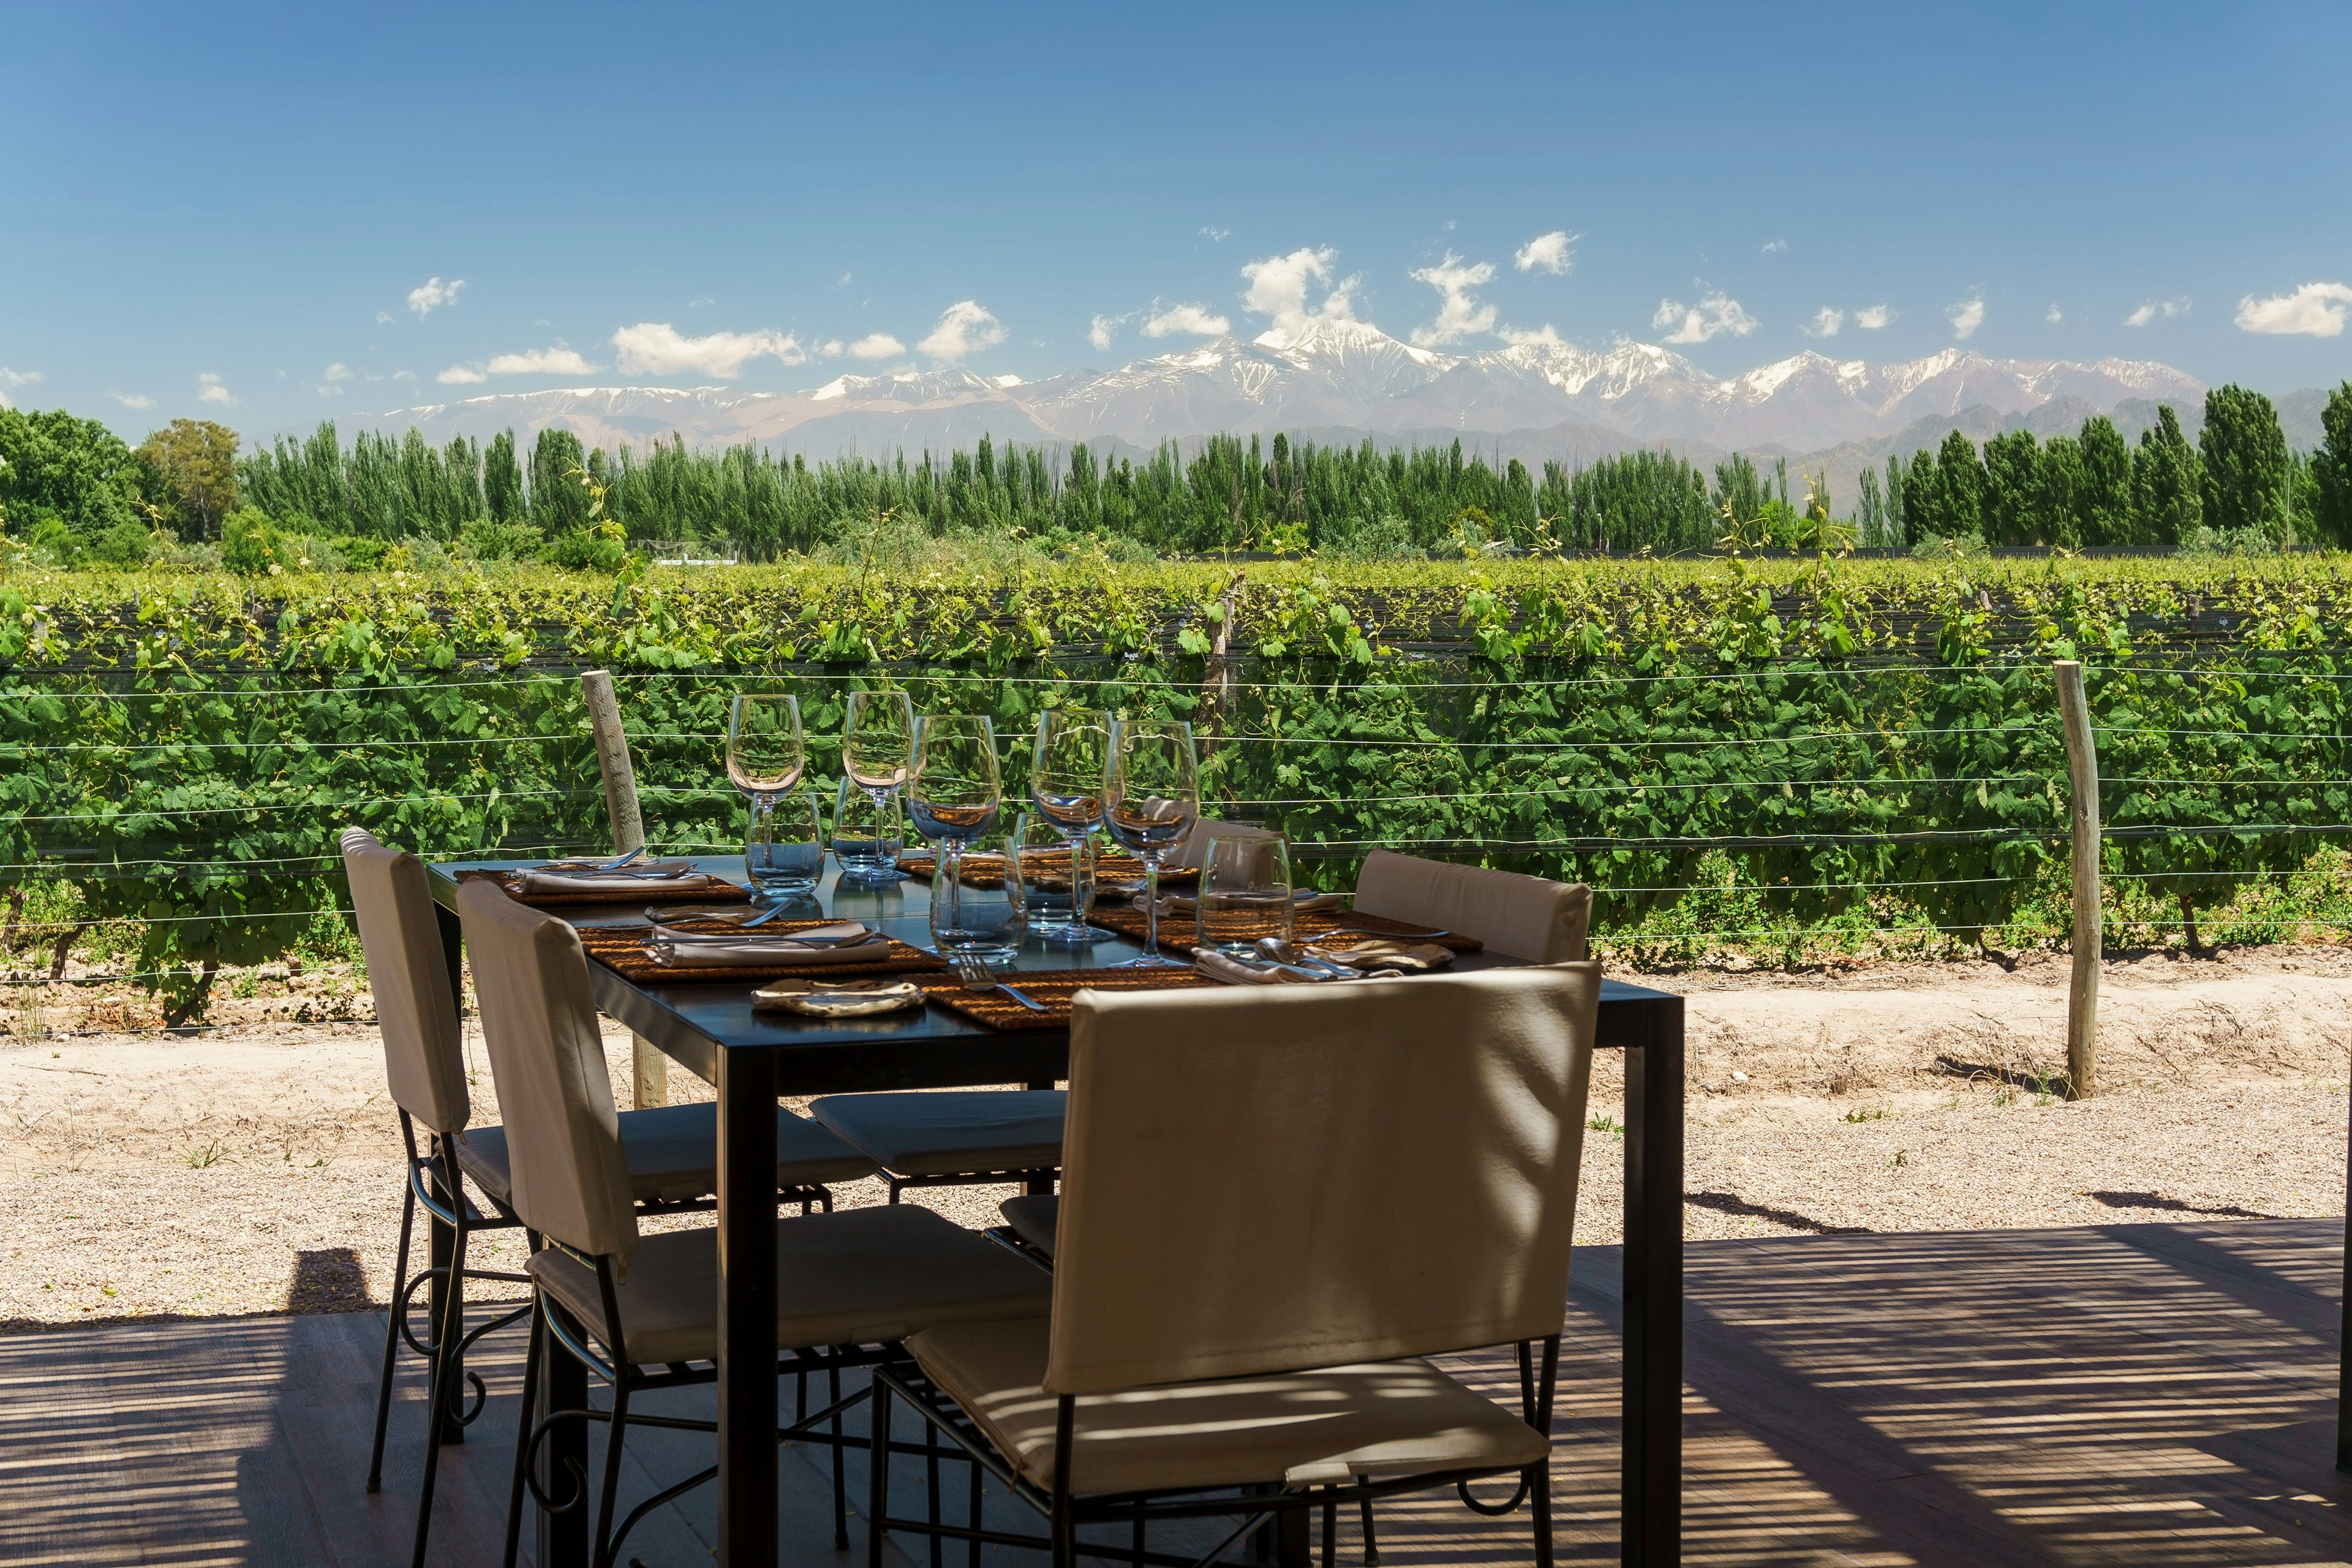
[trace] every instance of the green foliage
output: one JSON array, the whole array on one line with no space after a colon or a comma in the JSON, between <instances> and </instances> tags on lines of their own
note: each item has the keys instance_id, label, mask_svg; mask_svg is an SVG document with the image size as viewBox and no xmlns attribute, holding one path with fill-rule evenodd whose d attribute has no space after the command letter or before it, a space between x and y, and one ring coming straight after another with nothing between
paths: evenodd
<instances>
[{"instance_id":1,"label":"green foliage","mask_svg":"<svg viewBox=\"0 0 2352 1568\"><path fill-rule=\"evenodd\" d=\"M2208 391L2200 443L2203 524L2223 535L2242 535L2278 544L2291 543L2288 448L2273 404L2263 395L2231 384Z\"/></svg>"},{"instance_id":2,"label":"green foliage","mask_svg":"<svg viewBox=\"0 0 2352 1568\"><path fill-rule=\"evenodd\" d=\"M237 509L239 500L236 460L239 438L236 432L216 423L182 418L150 435L136 455L153 475L156 487L169 501L169 515L184 537L201 540L214 537L223 518Z\"/></svg>"},{"instance_id":3,"label":"green foliage","mask_svg":"<svg viewBox=\"0 0 2352 1568\"><path fill-rule=\"evenodd\" d=\"M245 508L225 520L222 555L225 569L242 576L257 577L278 574L295 565L298 559L289 542L267 515L255 508Z\"/></svg>"},{"instance_id":4,"label":"green foliage","mask_svg":"<svg viewBox=\"0 0 2352 1568\"><path fill-rule=\"evenodd\" d=\"M135 522L124 521L113 525L89 542L87 552L88 558L94 563L125 569L137 568L146 563L157 542L148 530Z\"/></svg>"},{"instance_id":5,"label":"green foliage","mask_svg":"<svg viewBox=\"0 0 2352 1568\"><path fill-rule=\"evenodd\" d=\"M460 531L457 542L459 554L476 562L537 560L546 542L540 529L529 523L495 521L482 517L467 522Z\"/></svg>"},{"instance_id":6,"label":"green foliage","mask_svg":"<svg viewBox=\"0 0 2352 1568\"><path fill-rule=\"evenodd\" d=\"M2323 446L2311 461L2318 540L2341 547L2352 544L2352 380L2342 384L2329 395L2322 415Z\"/></svg>"},{"instance_id":7,"label":"green foliage","mask_svg":"<svg viewBox=\"0 0 2352 1568\"><path fill-rule=\"evenodd\" d=\"M98 421L79 418L62 410L26 412L0 405L0 510L11 531L29 539L45 521L56 521L79 541L86 542L123 522L139 522L144 469L123 442Z\"/></svg>"},{"instance_id":8,"label":"green foliage","mask_svg":"<svg viewBox=\"0 0 2352 1568\"><path fill-rule=\"evenodd\" d=\"M2133 542L2164 545L2179 543L2193 535L2203 524L2201 467L2197 449L2189 445L2169 404L2158 408L2158 424L2143 431L2134 460L2134 489L2137 520Z\"/></svg>"}]
</instances>

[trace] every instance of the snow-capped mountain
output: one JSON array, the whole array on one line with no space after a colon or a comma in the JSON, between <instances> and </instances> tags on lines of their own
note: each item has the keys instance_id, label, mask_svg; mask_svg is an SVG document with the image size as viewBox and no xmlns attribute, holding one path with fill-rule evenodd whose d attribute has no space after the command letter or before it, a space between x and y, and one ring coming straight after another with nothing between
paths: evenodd
<instances>
[{"instance_id":1,"label":"snow-capped mountain","mask_svg":"<svg viewBox=\"0 0 2352 1568\"><path fill-rule=\"evenodd\" d=\"M389 430L416 426L431 437L567 426L594 445L639 445L675 434L698 446L752 441L816 455L968 446L983 434L1015 442L1088 441L1140 447L1223 432L1347 431L1382 435L1446 430L1493 435L1577 425L1631 446L1664 441L1712 447L1810 451L1891 435L1918 421L1978 409L2010 416L2065 398L2105 410L2130 398L2195 404L2205 390L2197 380L2161 363L2109 359L2093 363L1991 359L1956 347L1911 362L1878 365L1808 352L1721 380L1663 346L1628 342L1594 351L1547 336L1465 356L1433 353L1353 321L1314 320L1250 338L1225 336L1107 372L1075 371L1033 383L953 368L843 376L798 394L742 393L723 388L583 388L489 395L362 416L356 422Z\"/></svg>"}]
</instances>

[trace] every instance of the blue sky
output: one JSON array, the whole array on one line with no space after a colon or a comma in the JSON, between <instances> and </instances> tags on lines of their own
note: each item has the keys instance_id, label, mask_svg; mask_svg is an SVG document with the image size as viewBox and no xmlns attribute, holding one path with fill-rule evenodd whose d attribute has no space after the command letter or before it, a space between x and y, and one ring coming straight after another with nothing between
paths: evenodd
<instances>
[{"instance_id":1,"label":"blue sky","mask_svg":"<svg viewBox=\"0 0 2352 1568\"><path fill-rule=\"evenodd\" d=\"M2352 145L2342 110L2352 6L2028 5L1230 6L520 7L10 5L0 121L0 396L96 416L133 436L178 414L217 417L251 433L475 393L594 383L808 388L845 371L950 363L1029 378L1180 349L1217 320L1255 333L1289 300L1319 309L1338 286L1357 318L1463 353L1549 326L1570 342L1660 341L1725 374L1809 348L1884 362L1963 342L1994 357L2148 358L2278 393L2352 375Z\"/></svg>"}]
</instances>

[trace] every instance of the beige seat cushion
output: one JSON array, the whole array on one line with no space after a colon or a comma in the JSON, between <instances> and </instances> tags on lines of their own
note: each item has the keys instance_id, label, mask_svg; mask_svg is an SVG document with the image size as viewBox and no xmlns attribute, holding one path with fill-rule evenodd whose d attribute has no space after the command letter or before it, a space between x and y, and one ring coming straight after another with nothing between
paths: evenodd
<instances>
[{"instance_id":1,"label":"beige seat cushion","mask_svg":"<svg viewBox=\"0 0 2352 1568\"><path fill-rule=\"evenodd\" d=\"M1003 1200L1000 1205L1000 1209L1013 1231L1024 1242L1050 1258L1054 1254L1059 1208L1059 1194L1025 1194Z\"/></svg>"},{"instance_id":2,"label":"beige seat cushion","mask_svg":"<svg viewBox=\"0 0 2352 1568\"><path fill-rule=\"evenodd\" d=\"M1319 1485L1349 1479L1477 1468L1515 1469L1535 1463L1549 1452L1549 1440L1511 1412L1459 1384L1423 1360L1408 1361L1143 1388L1077 1399L1072 1486L1080 1494L1259 1484ZM972 1417L1024 1479L1045 1489L1054 1487L1056 1400L1042 1390L1051 1328L1042 1320L940 1327L914 1335L906 1344L924 1371Z\"/></svg>"},{"instance_id":3,"label":"beige seat cushion","mask_svg":"<svg viewBox=\"0 0 2352 1568\"><path fill-rule=\"evenodd\" d=\"M1353 907L1358 912L1436 927L1476 938L1496 953L1545 964L1585 961L1593 894L1588 884L1565 884L1528 875L1374 850L1368 855L1359 875Z\"/></svg>"},{"instance_id":4,"label":"beige seat cushion","mask_svg":"<svg viewBox=\"0 0 2352 1568\"><path fill-rule=\"evenodd\" d=\"M891 1342L930 1327L1040 1314L1046 1310L1050 1283L1039 1268L984 1237L919 1206L900 1205L778 1219L779 1344L784 1349ZM617 1289L628 1361L640 1365L706 1360L715 1356L719 1283L714 1228L643 1235L628 1279ZM601 1338L604 1319L594 1270L566 1253L545 1248L528 1266L547 1290Z\"/></svg>"},{"instance_id":5,"label":"beige seat cushion","mask_svg":"<svg viewBox=\"0 0 2352 1568\"><path fill-rule=\"evenodd\" d=\"M1060 1165L1066 1096L1060 1090L982 1090L860 1094L825 1097L811 1103L810 1114L893 1172L902 1176L959 1175L998 1171L1054 1169Z\"/></svg>"},{"instance_id":6,"label":"beige seat cushion","mask_svg":"<svg viewBox=\"0 0 2352 1568\"><path fill-rule=\"evenodd\" d=\"M716 1190L716 1105L705 1102L619 1112L617 1122L635 1202L682 1202L711 1195ZM859 1179L876 1173L877 1163L823 1126L778 1107L778 1188ZM500 1202L508 1201L510 1186L507 1138L503 1127L472 1128L459 1138L456 1150L462 1171Z\"/></svg>"}]
</instances>

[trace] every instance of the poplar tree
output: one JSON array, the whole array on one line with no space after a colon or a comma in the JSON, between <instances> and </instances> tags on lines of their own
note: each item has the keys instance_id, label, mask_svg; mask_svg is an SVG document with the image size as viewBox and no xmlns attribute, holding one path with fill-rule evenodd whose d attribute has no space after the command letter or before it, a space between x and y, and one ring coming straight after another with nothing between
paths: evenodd
<instances>
[{"instance_id":1,"label":"poplar tree","mask_svg":"<svg viewBox=\"0 0 2352 1568\"><path fill-rule=\"evenodd\" d=\"M2177 545L2203 523L2199 453L2185 438L2174 409L2168 404L2159 406L2158 426L2143 431L2133 462L2135 544Z\"/></svg>"},{"instance_id":2,"label":"poplar tree","mask_svg":"<svg viewBox=\"0 0 2352 1568\"><path fill-rule=\"evenodd\" d=\"M2083 425L2079 444L2083 479L2075 505L2080 538L2084 544L2116 544L2130 542L2135 525L2132 514L2134 503L2131 453L2113 421L2105 416L2094 416Z\"/></svg>"},{"instance_id":3,"label":"poplar tree","mask_svg":"<svg viewBox=\"0 0 2352 1568\"><path fill-rule=\"evenodd\" d=\"M2312 470L2316 488L2315 520L2323 539L2340 546L2352 546L2352 381L2346 381L2330 394L2322 414L2323 445L2312 460Z\"/></svg>"},{"instance_id":4,"label":"poplar tree","mask_svg":"<svg viewBox=\"0 0 2352 1568\"><path fill-rule=\"evenodd\" d=\"M2206 525L2220 531L2251 531L2279 543L2289 542L2289 465L2286 443L2273 406L2266 396L2233 384L2208 391L2200 448L2201 463L2200 492Z\"/></svg>"}]
</instances>

